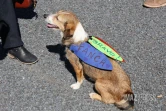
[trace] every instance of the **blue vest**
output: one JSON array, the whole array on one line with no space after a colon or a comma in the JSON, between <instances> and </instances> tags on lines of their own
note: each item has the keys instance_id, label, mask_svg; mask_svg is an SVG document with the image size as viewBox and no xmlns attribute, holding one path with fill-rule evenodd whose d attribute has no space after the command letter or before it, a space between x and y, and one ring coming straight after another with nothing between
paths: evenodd
<instances>
[{"instance_id":1,"label":"blue vest","mask_svg":"<svg viewBox=\"0 0 166 111\"><path fill-rule=\"evenodd\" d=\"M86 42L84 42L79 45L71 45L69 49L78 57L84 62L85 62L85 63L97 68L105 70L112 70L112 68L113 68L111 63L109 59L108 59L106 55L103 54L103 53L96 49L88 43Z\"/></svg>"}]
</instances>

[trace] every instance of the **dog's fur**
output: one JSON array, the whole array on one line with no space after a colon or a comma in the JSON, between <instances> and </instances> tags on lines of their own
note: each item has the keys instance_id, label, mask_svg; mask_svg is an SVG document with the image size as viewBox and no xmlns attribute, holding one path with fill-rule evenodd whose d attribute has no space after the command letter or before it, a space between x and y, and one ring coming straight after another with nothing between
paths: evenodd
<instances>
[{"instance_id":1,"label":"dog's fur","mask_svg":"<svg viewBox=\"0 0 166 111\"><path fill-rule=\"evenodd\" d=\"M113 70L111 71L100 70L81 61L79 59L75 54L68 49L68 47L72 44L79 44L88 40L88 35L85 31L83 27L78 19L72 12L66 11L60 11L55 14L47 15L45 15L46 20L49 24L48 26L52 28L57 28L61 30L62 34L61 33L62 39L62 44L66 46L66 56L69 61L75 70L77 82L75 83L70 86L74 89L79 89L84 79L84 74L85 74L89 77L95 80L95 88L97 92L98 93L90 93L90 98L98 100L104 102L104 103L115 104L118 108L123 109L128 109L133 108L134 104L134 95L131 88L131 85L129 77L127 75L117 62L115 60L111 59L110 60L113 66Z\"/></svg>"}]
</instances>

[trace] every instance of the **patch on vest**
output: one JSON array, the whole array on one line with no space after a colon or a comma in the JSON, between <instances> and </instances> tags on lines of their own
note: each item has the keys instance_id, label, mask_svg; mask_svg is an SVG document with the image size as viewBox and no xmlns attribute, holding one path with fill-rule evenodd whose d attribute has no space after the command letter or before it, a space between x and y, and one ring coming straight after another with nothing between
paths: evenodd
<instances>
[{"instance_id":1,"label":"patch on vest","mask_svg":"<svg viewBox=\"0 0 166 111\"><path fill-rule=\"evenodd\" d=\"M82 43L79 45L72 45L70 46L70 50L74 52L75 55L76 53L77 57L78 57L84 62L90 65L100 69L107 70L112 70L112 65L109 59L108 58L108 57L98 50L96 50L93 46L92 47L89 43L85 42L83 43Z\"/></svg>"},{"instance_id":2,"label":"patch on vest","mask_svg":"<svg viewBox=\"0 0 166 111\"><path fill-rule=\"evenodd\" d=\"M124 62L124 59L111 47L113 46L111 46L103 40L99 38L93 36L87 41L98 50L100 51L109 57L110 57L114 59L119 61Z\"/></svg>"}]
</instances>

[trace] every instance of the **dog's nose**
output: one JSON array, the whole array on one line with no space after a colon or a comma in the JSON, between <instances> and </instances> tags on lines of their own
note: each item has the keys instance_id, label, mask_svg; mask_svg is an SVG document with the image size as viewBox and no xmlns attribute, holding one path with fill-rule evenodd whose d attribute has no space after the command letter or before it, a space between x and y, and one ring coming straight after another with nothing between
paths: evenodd
<instances>
[{"instance_id":1,"label":"dog's nose","mask_svg":"<svg viewBox=\"0 0 166 111\"><path fill-rule=\"evenodd\" d=\"M44 14L43 17L46 18L47 18L49 14Z\"/></svg>"}]
</instances>

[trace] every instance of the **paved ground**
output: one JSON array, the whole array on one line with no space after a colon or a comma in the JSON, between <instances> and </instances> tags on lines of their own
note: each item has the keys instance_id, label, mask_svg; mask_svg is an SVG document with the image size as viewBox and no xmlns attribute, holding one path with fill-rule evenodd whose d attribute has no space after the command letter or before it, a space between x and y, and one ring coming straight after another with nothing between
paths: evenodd
<instances>
[{"instance_id":1,"label":"paved ground","mask_svg":"<svg viewBox=\"0 0 166 111\"><path fill-rule=\"evenodd\" d=\"M107 105L100 102L91 100L88 95L93 91L93 84L85 80L82 86L79 90L71 90L70 85L75 82L70 65L65 65L62 49L59 44L60 42L60 38L59 31L55 32L47 28L43 18L43 14L48 13L53 13L59 10L71 10L78 16L89 35L96 35L102 38L112 45L122 56L127 62L121 64L130 77L132 82L132 88L135 94L135 107L134 111L166 111L166 36L166 7L151 9L142 7L143 0L39 0L35 11L38 15L37 19L31 14L21 10L21 12L25 14L23 20L21 16L19 20L23 40L27 49L34 53L39 58L39 62L34 65L24 65L17 61L8 58L2 48L0 48L0 111L120 111L113 105ZM162 98L157 98L158 95L162 95ZM18 10L18 16L20 13Z\"/></svg>"}]
</instances>

